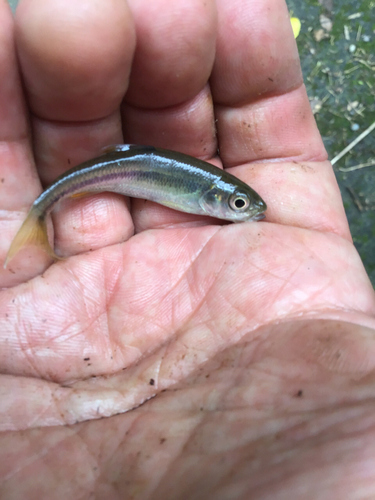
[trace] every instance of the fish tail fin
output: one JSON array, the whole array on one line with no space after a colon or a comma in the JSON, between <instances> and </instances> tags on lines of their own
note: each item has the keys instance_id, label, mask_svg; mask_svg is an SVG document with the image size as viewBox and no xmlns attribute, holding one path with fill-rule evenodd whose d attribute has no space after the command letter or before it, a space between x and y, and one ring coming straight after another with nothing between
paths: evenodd
<instances>
[{"instance_id":1,"label":"fish tail fin","mask_svg":"<svg viewBox=\"0 0 375 500\"><path fill-rule=\"evenodd\" d=\"M21 227L16 234L12 242L7 254L4 265L4 269L6 268L12 258L24 247L29 245L33 245L42 249L51 257L54 259L61 259L55 253L49 242L48 238L46 222L44 216L40 216L35 210L31 209Z\"/></svg>"}]
</instances>

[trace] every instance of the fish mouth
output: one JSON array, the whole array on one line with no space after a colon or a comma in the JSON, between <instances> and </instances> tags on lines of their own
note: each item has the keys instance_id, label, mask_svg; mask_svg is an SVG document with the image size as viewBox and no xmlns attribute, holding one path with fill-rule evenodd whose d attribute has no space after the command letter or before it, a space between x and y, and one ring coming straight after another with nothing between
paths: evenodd
<instances>
[{"instance_id":1,"label":"fish mouth","mask_svg":"<svg viewBox=\"0 0 375 500\"><path fill-rule=\"evenodd\" d=\"M250 218L249 220L254 221L259 221L264 219L265 218L265 214L263 213L259 213L261 214L258 214Z\"/></svg>"}]
</instances>

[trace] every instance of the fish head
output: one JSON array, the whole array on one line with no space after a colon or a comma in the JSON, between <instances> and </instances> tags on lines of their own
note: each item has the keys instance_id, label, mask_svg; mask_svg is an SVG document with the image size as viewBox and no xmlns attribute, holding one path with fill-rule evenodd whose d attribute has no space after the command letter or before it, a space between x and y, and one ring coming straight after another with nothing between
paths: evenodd
<instances>
[{"instance_id":1,"label":"fish head","mask_svg":"<svg viewBox=\"0 0 375 500\"><path fill-rule=\"evenodd\" d=\"M224 182L223 185L215 185L201 196L199 203L205 214L217 218L234 222L261 220L265 217L263 212L268 208L263 200L254 190L245 184L241 185L228 185Z\"/></svg>"}]
</instances>

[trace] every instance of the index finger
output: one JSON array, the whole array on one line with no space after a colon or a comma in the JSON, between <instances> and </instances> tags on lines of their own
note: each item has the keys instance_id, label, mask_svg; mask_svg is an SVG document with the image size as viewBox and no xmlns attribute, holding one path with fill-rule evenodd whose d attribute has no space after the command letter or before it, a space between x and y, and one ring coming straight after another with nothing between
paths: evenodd
<instances>
[{"instance_id":1,"label":"index finger","mask_svg":"<svg viewBox=\"0 0 375 500\"><path fill-rule=\"evenodd\" d=\"M225 167L246 165L245 169L239 168L234 171L258 191L268 204L267 220L279 223L337 233L350 240L350 235L340 194L331 165L326 161L327 155L313 116L303 82L297 48L292 31L287 7L283 0L246 1L236 0L229 3L224 0L217 0L219 14L216 57L211 80L211 88L215 107L220 155Z\"/></svg>"}]
</instances>

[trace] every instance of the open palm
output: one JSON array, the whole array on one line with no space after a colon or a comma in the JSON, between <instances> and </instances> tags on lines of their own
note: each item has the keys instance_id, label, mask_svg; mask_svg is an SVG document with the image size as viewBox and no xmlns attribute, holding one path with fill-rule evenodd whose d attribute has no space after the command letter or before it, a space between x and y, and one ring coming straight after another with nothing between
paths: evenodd
<instances>
[{"instance_id":1,"label":"open palm","mask_svg":"<svg viewBox=\"0 0 375 500\"><path fill-rule=\"evenodd\" d=\"M373 367L375 295L351 240L336 181L310 110L286 7L282 0L219 2L129 1L82 2L71 7L66 2L23 0L17 14L16 29L4 2L0 7L2 80L0 86L2 258L31 203L45 185L67 168L98 154L105 145L120 143L150 144L188 153L223 166L257 190L268 204L266 221L231 225L173 211L152 203L106 193L64 203L54 215L55 248L68 259L51 265L45 255L30 247L1 272L2 291L0 296L2 397L2 452L11 457L0 466L4 498L49 498L102 498L311 498L298 495L298 479L308 472L307 482L325 481L329 467L322 467L322 452L312 440L321 424L320 438L330 436L330 424L353 417L366 419L374 407L368 403ZM32 146L21 88L20 71L23 79L33 138ZM340 454L338 442L331 436L329 449ZM13 37L17 41L19 68L13 46ZM333 481L326 486L336 493L338 485Z\"/></svg>"}]
</instances>

